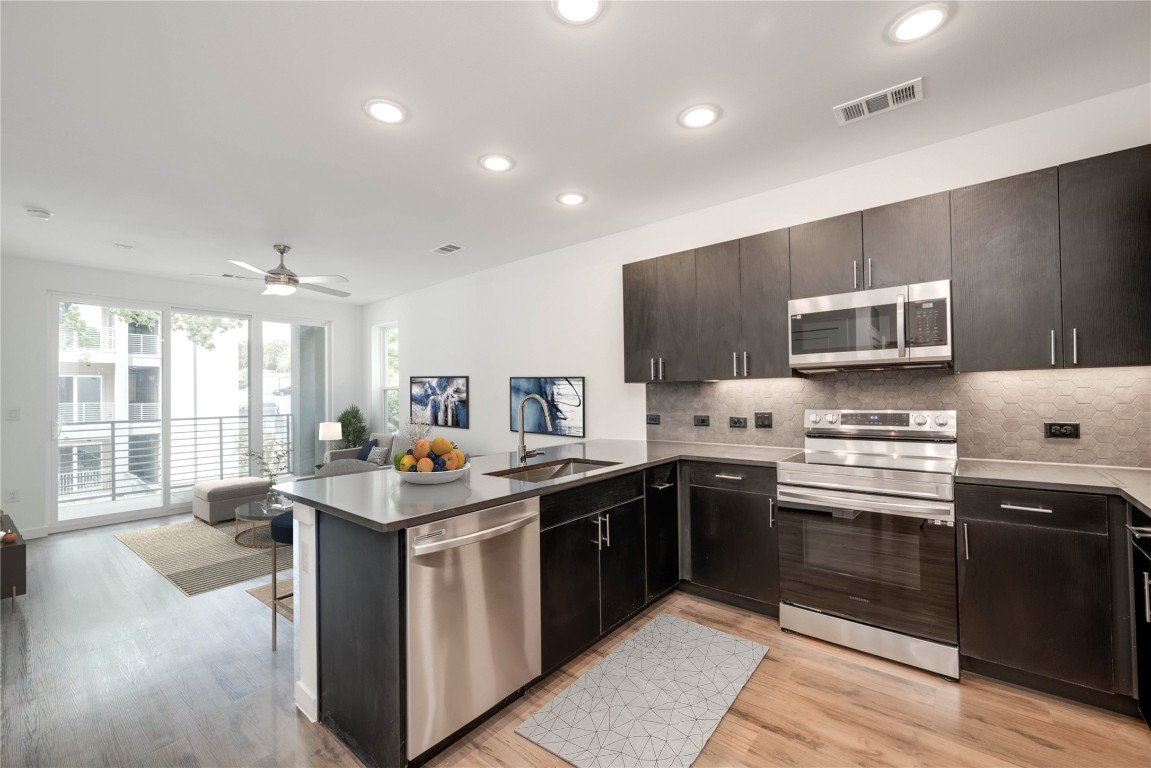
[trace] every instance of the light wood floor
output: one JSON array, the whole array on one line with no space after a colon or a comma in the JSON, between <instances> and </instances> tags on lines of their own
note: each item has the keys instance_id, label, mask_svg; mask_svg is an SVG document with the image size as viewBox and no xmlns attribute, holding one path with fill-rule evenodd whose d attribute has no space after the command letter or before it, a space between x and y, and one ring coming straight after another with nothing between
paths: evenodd
<instances>
[{"instance_id":1,"label":"light wood floor","mask_svg":"<svg viewBox=\"0 0 1151 768\"><path fill-rule=\"evenodd\" d=\"M112 536L120 530L189 520L190 514L55 536L28 543L30 595L21 598L15 614L5 600L0 611L0 766L352 766L356 759L322 727L307 722L292 705L292 640L288 622L281 622L280 651L270 652L270 610L243 591L265 578L187 599ZM433 762L434 768L567 765L513 732L520 722L658 612L666 612L767 644L771 649L695 763L698 767L787 765L1080 766L1151 766L1151 734L1141 722L967 675L959 686L922 672L781 631L774 620L678 593L658 604L549 678Z\"/></svg>"}]
</instances>

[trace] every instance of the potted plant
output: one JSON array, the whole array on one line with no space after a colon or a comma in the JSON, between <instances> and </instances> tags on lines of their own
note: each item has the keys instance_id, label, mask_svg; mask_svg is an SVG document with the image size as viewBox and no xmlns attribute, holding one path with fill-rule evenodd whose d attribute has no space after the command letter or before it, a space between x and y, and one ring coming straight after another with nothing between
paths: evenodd
<instances>
[{"instance_id":1,"label":"potted plant","mask_svg":"<svg viewBox=\"0 0 1151 768\"><path fill-rule=\"evenodd\" d=\"M265 444L264 451L248 451L247 455L259 465L262 475L266 476L274 487L280 473L287 470L290 450L286 443L276 440L272 440ZM270 486L266 499L266 503L269 508L290 508Z\"/></svg>"},{"instance_id":2,"label":"potted plant","mask_svg":"<svg viewBox=\"0 0 1151 768\"><path fill-rule=\"evenodd\" d=\"M347 406L337 417L337 421L341 424L342 433L344 441L343 448L359 447L368 439L369 431L362 412L355 404Z\"/></svg>"}]
</instances>

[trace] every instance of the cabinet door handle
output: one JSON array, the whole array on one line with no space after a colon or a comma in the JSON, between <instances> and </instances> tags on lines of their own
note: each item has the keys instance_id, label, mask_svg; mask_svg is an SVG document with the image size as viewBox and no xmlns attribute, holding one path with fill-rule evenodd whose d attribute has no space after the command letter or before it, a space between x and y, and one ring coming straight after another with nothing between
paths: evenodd
<instances>
[{"instance_id":1,"label":"cabinet door handle","mask_svg":"<svg viewBox=\"0 0 1151 768\"><path fill-rule=\"evenodd\" d=\"M1077 340L1077 328L1073 328L1073 365L1078 365Z\"/></svg>"},{"instance_id":2,"label":"cabinet door handle","mask_svg":"<svg viewBox=\"0 0 1151 768\"><path fill-rule=\"evenodd\" d=\"M738 360L738 353L733 351L732 355L733 365L733 377L739 377Z\"/></svg>"},{"instance_id":3,"label":"cabinet door handle","mask_svg":"<svg viewBox=\"0 0 1151 768\"><path fill-rule=\"evenodd\" d=\"M1056 365L1056 348L1055 331L1053 328L1050 333L1050 347L1051 365L1054 366Z\"/></svg>"},{"instance_id":4,"label":"cabinet door handle","mask_svg":"<svg viewBox=\"0 0 1151 768\"><path fill-rule=\"evenodd\" d=\"M1005 503L1000 505L1001 509L1008 510L1028 512L1047 513L1053 513L1053 509L1038 507L1016 505L1011 503Z\"/></svg>"},{"instance_id":5,"label":"cabinet door handle","mask_svg":"<svg viewBox=\"0 0 1151 768\"><path fill-rule=\"evenodd\" d=\"M743 376L746 377L748 376L748 355L747 351L743 351Z\"/></svg>"},{"instance_id":6,"label":"cabinet door handle","mask_svg":"<svg viewBox=\"0 0 1151 768\"><path fill-rule=\"evenodd\" d=\"M872 263L872 259L868 257L867 262L867 272L866 287L871 288L873 283L872 279L873 273Z\"/></svg>"},{"instance_id":7,"label":"cabinet door handle","mask_svg":"<svg viewBox=\"0 0 1151 768\"><path fill-rule=\"evenodd\" d=\"M661 356L659 359L659 380L663 381L665 377L665 369L664 360Z\"/></svg>"},{"instance_id":8,"label":"cabinet door handle","mask_svg":"<svg viewBox=\"0 0 1151 768\"><path fill-rule=\"evenodd\" d=\"M1127 530L1129 531L1134 539L1151 538L1151 527L1134 527L1130 525L1126 525Z\"/></svg>"},{"instance_id":9,"label":"cabinet door handle","mask_svg":"<svg viewBox=\"0 0 1151 768\"><path fill-rule=\"evenodd\" d=\"M653 356L650 360L651 369L650 376L650 381L655 381L655 359Z\"/></svg>"},{"instance_id":10,"label":"cabinet door handle","mask_svg":"<svg viewBox=\"0 0 1151 768\"><path fill-rule=\"evenodd\" d=\"M773 497L769 497L769 528L773 528L775 521L775 500Z\"/></svg>"},{"instance_id":11,"label":"cabinet door handle","mask_svg":"<svg viewBox=\"0 0 1151 768\"><path fill-rule=\"evenodd\" d=\"M609 547L609 549L611 545L610 540L610 513L605 515L603 519L605 523L604 527L605 535L605 546Z\"/></svg>"},{"instance_id":12,"label":"cabinet door handle","mask_svg":"<svg viewBox=\"0 0 1151 768\"><path fill-rule=\"evenodd\" d=\"M1144 572L1143 575L1144 602L1145 614L1145 621L1151 625L1151 574Z\"/></svg>"},{"instance_id":13,"label":"cabinet door handle","mask_svg":"<svg viewBox=\"0 0 1151 768\"><path fill-rule=\"evenodd\" d=\"M964 522L963 527L964 544L965 552L965 561L970 559L969 551L968 528L968 524Z\"/></svg>"},{"instance_id":14,"label":"cabinet door handle","mask_svg":"<svg viewBox=\"0 0 1151 768\"><path fill-rule=\"evenodd\" d=\"M597 545L597 551L601 551L603 547L602 530L602 518L597 515L594 520L590 521L597 526L597 537L595 541Z\"/></svg>"},{"instance_id":15,"label":"cabinet door handle","mask_svg":"<svg viewBox=\"0 0 1151 768\"><path fill-rule=\"evenodd\" d=\"M660 484L656 484L651 486L653 490L662 491L667 489L673 487L673 483L664 483Z\"/></svg>"},{"instance_id":16,"label":"cabinet door handle","mask_svg":"<svg viewBox=\"0 0 1151 768\"><path fill-rule=\"evenodd\" d=\"M853 289L858 289L858 261L853 260Z\"/></svg>"},{"instance_id":17,"label":"cabinet door handle","mask_svg":"<svg viewBox=\"0 0 1151 768\"><path fill-rule=\"evenodd\" d=\"M717 479L730 480L741 481L744 479L742 476L726 474L716 474L714 477Z\"/></svg>"}]
</instances>

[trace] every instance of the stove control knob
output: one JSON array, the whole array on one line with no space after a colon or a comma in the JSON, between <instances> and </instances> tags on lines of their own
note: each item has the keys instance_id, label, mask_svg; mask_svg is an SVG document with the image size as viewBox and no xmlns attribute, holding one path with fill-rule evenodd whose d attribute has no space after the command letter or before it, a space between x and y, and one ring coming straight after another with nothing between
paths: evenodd
<instances>
[{"instance_id":1,"label":"stove control knob","mask_svg":"<svg viewBox=\"0 0 1151 768\"><path fill-rule=\"evenodd\" d=\"M810 416L810 422L813 424L818 424L821 420L821 416L817 413L812 413Z\"/></svg>"},{"instance_id":2,"label":"stove control knob","mask_svg":"<svg viewBox=\"0 0 1151 768\"><path fill-rule=\"evenodd\" d=\"M948 425L949 421L948 417L944 414L940 414L935 417L935 424L940 427L945 427Z\"/></svg>"},{"instance_id":3,"label":"stove control knob","mask_svg":"<svg viewBox=\"0 0 1151 768\"><path fill-rule=\"evenodd\" d=\"M927 424L928 420L926 416L921 414L914 417L914 423L918 426L924 426Z\"/></svg>"},{"instance_id":4,"label":"stove control knob","mask_svg":"<svg viewBox=\"0 0 1151 768\"><path fill-rule=\"evenodd\" d=\"M827 422L830 424L834 424L838 421L838 416L833 413L828 413L825 417Z\"/></svg>"}]
</instances>

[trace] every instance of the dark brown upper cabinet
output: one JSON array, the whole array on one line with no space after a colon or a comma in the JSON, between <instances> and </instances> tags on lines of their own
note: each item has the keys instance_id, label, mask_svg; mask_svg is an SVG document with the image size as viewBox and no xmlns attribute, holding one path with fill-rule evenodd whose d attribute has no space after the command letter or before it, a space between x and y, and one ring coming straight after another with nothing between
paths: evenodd
<instances>
[{"instance_id":1,"label":"dark brown upper cabinet","mask_svg":"<svg viewBox=\"0 0 1151 768\"><path fill-rule=\"evenodd\" d=\"M951 279L952 265L950 226L950 192L941 192L862 211L863 259L861 267L861 289L880 288Z\"/></svg>"},{"instance_id":2,"label":"dark brown upper cabinet","mask_svg":"<svg viewBox=\"0 0 1151 768\"><path fill-rule=\"evenodd\" d=\"M790 275L791 285L790 298L794 299L843 293L859 289L863 284L861 275L863 255L862 212L854 212L831 218L790 227Z\"/></svg>"},{"instance_id":3,"label":"dark brown upper cabinet","mask_svg":"<svg viewBox=\"0 0 1151 768\"><path fill-rule=\"evenodd\" d=\"M1151 364L1151 144L1059 166L1058 171L1060 255L1062 282L1062 343L1065 365L1085 367Z\"/></svg>"},{"instance_id":4,"label":"dark brown upper cabinet","mask_svg":"<svg viewBox=\"0 0 1151 768\"><path fill-rule=\"evenodd\" d=\"M705 380L742 378L743 349L742 345L740 244L737 240L696 249L697 312L696 327L700 378Z\"/></svg>"},{"instance_id":5,"label":"dark brown upper cabinet","mask_svg":"<svg viewBox=\"0 0 1151 768\"><path fill-rule=\"evenodd\" d=\"M697 381L696 308L696 285L695 252L690 250L623 266L623 295L625 364L625 382L668 381Z\"/></svg>"},{"instance_id":6,"label":"dark brown upper cabinet","mask_svg":"<svg viewBox=\"0 0 1151 768\"><path fill-rule=\"evenodd\" d=\"M1059 246L1059 194L1056 169L1050 168L951 191L951 224L953 283L954 368L958 372L1033 369L1063 366Z\"/></svg>"}]
</instances>

